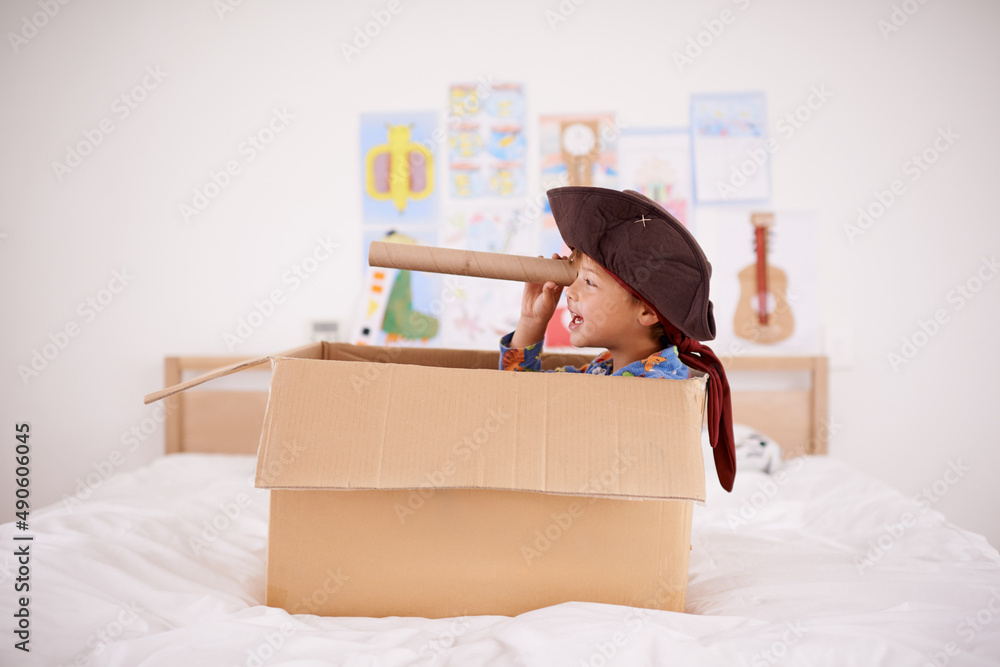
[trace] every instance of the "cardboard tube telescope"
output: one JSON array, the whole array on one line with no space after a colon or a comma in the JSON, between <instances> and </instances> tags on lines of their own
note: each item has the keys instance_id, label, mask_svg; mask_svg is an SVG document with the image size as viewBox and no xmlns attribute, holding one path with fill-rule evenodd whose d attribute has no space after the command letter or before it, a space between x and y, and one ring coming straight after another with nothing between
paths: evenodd
<instances>
[{"instance_id":1,"label":"cardboard tube telescope","mask_svg":"<svg viewBox=\"0 0 1000 667\"><path fill-rule=\"evenodd\" d=\"M552 281L562 286L569 286L576 278L576 270L569 261L498 253L443 248L397 243L373 241L370 245L368 259L369 266L439 273L525 282L541 283Z\"/></svg>"}]
</instances>

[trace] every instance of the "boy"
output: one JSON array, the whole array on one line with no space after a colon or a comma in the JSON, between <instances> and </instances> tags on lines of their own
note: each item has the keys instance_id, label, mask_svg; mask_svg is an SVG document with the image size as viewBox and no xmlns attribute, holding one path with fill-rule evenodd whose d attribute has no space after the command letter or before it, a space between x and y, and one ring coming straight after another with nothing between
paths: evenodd
<instances>
[{"instance_id":1,"label":"boy","mask_svg":"<svg viewBox=\"0 0 1000 667\"><path fill-rule=\"evenodd\" d=\"M577 279L566 290L567 308L573 318L568 325L571 344L577 347L603 347L608 349L582 368L564 367L555 371L609 375L683 379L690 377L690 369L679 360L676 346L670 344L652 309L639 298L631 295L589 256L575 250L569 259L577 268ZM501 369L518 371L539 371L543 336L564 289L553 282L543 284L525 283L521 314L516 330L501 339Z\"/></svg>"},{"instance_id":2,"label":"boy","mask_svg":"<svg viewBox=\"0 0 1000 667\"><path fill-rule=\"evenodd\" d=\"M584 367L564 367L556 370L591 374L686 379L693 368L709 374L709 431L720 482L730 492L736 471L729 389L724 369L710 349L697 341L715 338L715 323L709 293L711 267L694 237L665 209L637 192L574 186L551 189L547 193L555 221L578 269L577 279L566 290L571 344L578 347L603 347L608 349ZM518 328L501 339L500 370L541 371L542 338L563 290L553 282L525 284Z\"/></svg>"}]
</instances>

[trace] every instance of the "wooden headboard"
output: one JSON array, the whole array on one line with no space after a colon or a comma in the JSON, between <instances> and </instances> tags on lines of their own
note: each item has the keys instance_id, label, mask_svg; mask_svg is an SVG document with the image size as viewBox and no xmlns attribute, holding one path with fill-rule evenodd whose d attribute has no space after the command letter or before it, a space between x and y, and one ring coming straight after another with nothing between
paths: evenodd
<instances>
[{"instance_id":1,"label":"wooden headboard","mask_svg":"<svg viewBox=\"0 0 1000 667\"><path fill-rule=\"evenodd\" d=\"M826 454L828 445L828 366L826 357L818 356L753 357L748 356L723 359L732 389L734 422L748 425L768 435L782 445L786 458L806 454ZM256 453L267 400L267 382L270 376L270 364L265 364L232 376L245 381L251 377L250 387L228 388L217 381L166 398L166 453L190 452L248 454ZM167 357L165 363L165 386L171 386L216 368L241 361L244 357Z\"/></svg>"},{"instance_id":2,"label":"wooden headboard","mask_svg":"<svg viewBox=\"0 0 1000 667\"><path fill-rule=\"evenodd\" d=\"M248 381L252 388L230 388L217 381L164 398L166 414L165 427L165 453L214 453L253 454L257 452L268 395L266 383L270 378L270 364L265 364L257 368L243 371L236 377L256 379L256 383ZM165 361L165 387L170 387L190 378L217 368L246 360L242 357L167 357Z\"/></svg>"},{"instance_id":3,"label":"wooden headboard","mask_svg":"<svg viewBox=\"0 0 1000 667\"><path fill-rule=\"evenodd\" d=\"M805 454L827 455L830 426L828 414L828 359L824 356L746 357L725 358L724 363L731 388L734 423L746 424L771 437L782 446L785 459Z\"/></svg>"}]
</instances>

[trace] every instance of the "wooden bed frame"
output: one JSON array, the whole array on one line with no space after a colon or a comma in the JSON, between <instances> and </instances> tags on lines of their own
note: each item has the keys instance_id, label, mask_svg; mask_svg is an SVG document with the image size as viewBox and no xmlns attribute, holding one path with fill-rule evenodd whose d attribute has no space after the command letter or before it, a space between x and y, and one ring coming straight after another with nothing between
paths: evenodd
<instances>
[{"instance_id":1,"label":"wooden bed frame","mask_svg":"<svg viewBox=\"0 0 1000 667\"><path fill-rule=\"evenodd\" d=\"M734 422L748 425L766 434L783 446L785 458L806 454L826 454L828 445L828 364L825 356L750 357L746 356L723 359L731 385ZM165 448L167 454L187 452L249 454L256 453L268 395L266 389L213 388L217 381L166 398ZM216 368L242 361L245 357L168 357L165 361L165 386L171 386ZM798 380L789 386L752 387L741 387L741 376L772 379ZM256 375L260 385L261 374L270 374L270 364L240 372L237 377Z\"/></svg>"}]
</instances>

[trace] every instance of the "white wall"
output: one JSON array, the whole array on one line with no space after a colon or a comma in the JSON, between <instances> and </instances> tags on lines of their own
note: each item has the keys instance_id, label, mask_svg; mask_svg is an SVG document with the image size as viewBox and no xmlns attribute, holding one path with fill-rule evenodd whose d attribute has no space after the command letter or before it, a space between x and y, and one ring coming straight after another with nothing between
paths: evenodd
<instances>
[{"instance_id":1,"label":"white wall","mask_svg":"<svg viewBox=\"0 0 1000 667\"><path fill-rule=\"evenodd\" d=\"M1000 249L995 201L1000 132L996 130L999 5L989 1L903 2L916 13L886 40L876 24L894 12L891 0L811 3L783 0L699 3L587 0L553 30L544 14L559 2L400 1L401 10L362 53L347 63L338 46L389 2L349 3L247 0L220 20L211 0L164 2L10 0L0 5L0 91L0 279L3 285L0 368L0 519L13 518L13 423L30 420L33 430L32 488L37 505L57 501L121 450L120 471L140 466L162 452L162 430L130 452L122 435L155 413L140 398L161 385L164 354L227 354L223 338L271 289L283 289L289 299L236 353L274 352L306 342L310 320L350 317L361 273L358 114L367 111L443 109L448 83L482 78L526 82L532 120L540 113L613 110L633 125L685 125L693 92L763 90L773 122L806 101L813 86L825 86L833 96L772 158L773 207L819 211L822 324L856 333L853 366L833 373L831 403L835 430L831 453L913 495L938 483L938 511L1000 545L997 425L1000 279L989 282L960 310L948 295ZM243 169L204 212L185 225L177 208L230 159ZM865 234L850 243L843 227L897 178L907 190ZM294 292L281 276L327 234L343 248ZM735 19L692 65L679 72L672 56L725 8ZM58 181L51 165L106 118L115 128L78 167ZM960 137L916 183L901 171L911 155L931 146L938 128L952 128ZM910 362L894 370L886 357L940 309L949 319ZM70 323L80 329L40 374L24 383L16 370ZM251 163L238 151L242 140L266 126L277 108L294 118ZM147 68L163 72L162 79L125 118L115 100L148 78ZM77 305L96 296L124 269L129 283L93 318ZM24 44L10 41L47 2L59 10Z\"/></svg>"}]
</instances>

